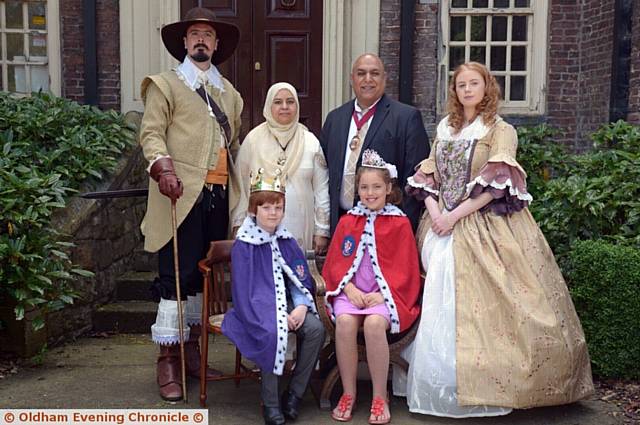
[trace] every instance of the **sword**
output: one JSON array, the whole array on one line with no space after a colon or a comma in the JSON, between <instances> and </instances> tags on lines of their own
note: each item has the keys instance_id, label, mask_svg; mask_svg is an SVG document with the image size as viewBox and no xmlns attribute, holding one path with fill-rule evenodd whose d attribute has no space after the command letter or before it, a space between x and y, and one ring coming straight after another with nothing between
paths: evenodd
<instances>
[{"instance_id":1,"label":"sword","mask_svg":"<svg viewBox=\"0 0 640 425\"><path fill-rule=\"evenodd\" d=\"M85 199L107 199L129 197L144 197L148 196L148 188L134 188L136 189L114 190L109 191L89 192L84 193L77 195Z\"/></svg>"}]
</instances>

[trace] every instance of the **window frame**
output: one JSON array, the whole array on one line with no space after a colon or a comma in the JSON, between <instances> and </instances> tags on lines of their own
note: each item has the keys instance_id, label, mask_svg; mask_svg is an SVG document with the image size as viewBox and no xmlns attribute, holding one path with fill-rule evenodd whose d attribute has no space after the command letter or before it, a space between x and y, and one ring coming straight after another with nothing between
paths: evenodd
<instances>
[{"instance_id":1,"label":"window frame","mask_svg":"<svg viewBox=\"0 0 640 425\"><path fill-rule=\"evenodd\" d=\"M529 8L512 8L516 0L510 0L510 8L489 7L485 8L451 8L452 0L441 0L441 56L438 68L438 94L437 110L440 115L446 113L447 88L449 77L452 72L448 70L450 46L465 46L465 62L469 57L469 47L482 45L489 51L492 45L521 45L523 42L511 42L511 25L512 19L508 19L507 34L507 41L493 42L488 39L484 41L470 41L470 18L465 21L465 41L450 42L450 16L509 16L526 14L530 15L527 31L527 40L526 71L510 71L510 49L507 49L506 58L507 65L505 71L496 71L497 75L511 74L527 76L524 101L510 101L504 100L501 104L501 112L505 115L543 115L546 111L547 48L548 44L548 17L549 9L547 1L531 0ZM487 35L492 32L487 19ZM488 0L491 7L494 0ZM468 5L473 3L469 0Z\"/></svg>"},{"instance_id":2,"label":"window frame","mask_svg":"<svg viewBox=\"0 0 640 425\"><path fill-rule=\"evenodd\" d=\"M61 96L61 64L60 41L59 4L59 0L46 0L46 29L42 30L32 30L28 29L28 23L25 19L22 29L6 29L6 1L0 1L0 39L2 54L0 57L0 67L2 71L2 77L0 81L0 91L9 92L9 79L8 69L9 65L26 65L25 82L28 88L27 93L17 92L10 92L14 95L19 96L28 96L31 91L31 72L28 70L33 66L46 66L49 80L49 87L48 92L58 96ZM23 62L15 62L8 59L7 54L7 39L6 34L45 34L47 39L47 57L46 62L42 63L25 61ZM23 18L24 16L24 10L28 1L24 0L20 0L23 6ZM29 45L27 41L24 47L26 55L28 53Z\"/></svg>"}]
</instances>

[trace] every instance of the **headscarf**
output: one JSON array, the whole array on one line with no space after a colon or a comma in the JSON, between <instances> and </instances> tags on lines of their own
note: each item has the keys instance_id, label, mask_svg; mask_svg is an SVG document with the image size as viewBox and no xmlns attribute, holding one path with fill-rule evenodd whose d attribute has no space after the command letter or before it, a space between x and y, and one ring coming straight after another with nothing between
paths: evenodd
<instances>
[{"instance_id":1,"label":"headscarf","mask_svg":"<svg viewBox=\"0 0 640 425\"><path fill-rule=\"evenodd\" d=\"M296 172L300 163L304 149L304 133L307 129L305 126L299 123L300 107L296 89L291 84L284 82L279 82L272 85L268 90L263 109L263 115L267 121L254 129L258 132L255 136L260 140L255 145L257 157L261 159L265 164L266 168L271 169L280 168L286 177ZM275 97L279 91L284 89L288 90L293 96L295 100L297 108L294 118L289 124L284 125L277 122L270 111ZM286 148L286 161L284 166L277 166L277 159L282 153L281 146ZM272 145L278 143L280 147Z\"/></svg>"},{"instance_id":2,"label":"headscarf","mask_svg":"<svg viewBox=\"0 0 640 425\"><path fill-rule=\"evenodd\" d=\"M297 130L297 125L299 120L300 108L296 89L291 84L284 82L279 82L272 85L268 90L263 108L263 115L266 120L269 130L277 139L282 146L285 146L290 141ZM280 90L287 90L291 93L295 100L296 106L296 113L291 123L284 125L277 122L272 114L271 109L274 99Z\"/></svg>"}]
</instances>

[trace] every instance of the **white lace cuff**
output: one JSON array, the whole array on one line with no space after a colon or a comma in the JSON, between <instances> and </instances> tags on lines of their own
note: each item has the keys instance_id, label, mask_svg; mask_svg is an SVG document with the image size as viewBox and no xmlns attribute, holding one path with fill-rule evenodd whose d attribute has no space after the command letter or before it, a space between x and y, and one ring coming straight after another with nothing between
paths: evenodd
<instances>
[{"instance_id":1,"label":"white lace cuff","mask_svg":"<svg viewBox=\"0 0 640 425\"><path fill-rule=\"evenodd\" d=\"M152 338L153 342L162 345L171 345L178 344L180 340L179 335L177 301L171 300L167 300L162 298L158 306L156 321L151 327ZM185 341L188 340L190 330L188 326L183 327L183 336ZM183 311L186 307L187 302L183 300Z\"/></svg>"},{"instance_id":2,"label":"white lace cuff","mask_svg":"<svg viewBox=\"0 0 640 425\"><path fill-rule=\"evenodd\" d=\"M412 187L415 188L424 190L437 196L439 196L439 190L434 189L430 186L425 183L422 183L416 182L412 175L407 180L407 184Z\"/></svg>"},{"instance_id":3,"label":"white lace cuff","mask_svg":"<svg viewBox=\"0 0 640 425\"><path fill-rule=\"evenodd\" d=\"M533 200L532 196L528 192L522 193L518 188L514 186L510 178L503 183L499 183L494 180L490 182L486 182L483 177L480 175L472 181L466 185L467 191L467 196L470 195L475 186L479 184L484 187L490 187L501 190L509 188L509 195L514 196L523 201L528 201L530 204Z\"/></svg>"}]
</instances>

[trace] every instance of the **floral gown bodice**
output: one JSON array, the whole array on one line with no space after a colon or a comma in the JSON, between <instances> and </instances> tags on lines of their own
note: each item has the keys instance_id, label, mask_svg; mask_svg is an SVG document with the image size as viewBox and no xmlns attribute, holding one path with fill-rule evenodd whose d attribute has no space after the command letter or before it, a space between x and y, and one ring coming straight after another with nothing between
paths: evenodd
<instances>
[{"instance_id":1,"label":"floral gown bodice","mask_svg":"<svg viewBox=\"0 0 640 425\"><path fill-rule=\"evenodd\" d=\"M477 139L447 139L439 140L436 147L436 164L440 178L440 196L446 208L450 211L457 207L464 198L467 193L467 183L469 183L471 175L471 167Z\"/></svg>"}]
</instances>

